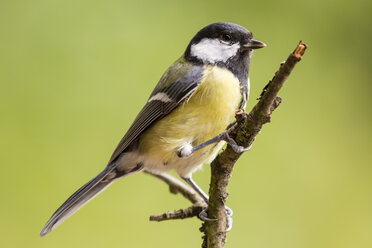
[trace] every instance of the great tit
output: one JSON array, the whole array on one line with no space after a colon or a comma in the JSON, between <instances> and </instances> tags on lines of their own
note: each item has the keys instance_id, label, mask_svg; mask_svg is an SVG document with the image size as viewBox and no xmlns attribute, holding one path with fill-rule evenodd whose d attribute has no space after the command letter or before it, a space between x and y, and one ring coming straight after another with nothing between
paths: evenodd
<instances>
[{"instance_id":1,"label":"great tit","mask_svg":"<svg viewBox=\"0 0 372 248\"><path fill-rule=\"evenodd\" d=\"M234 123L236 110L245 108L249 93L249 82L248 75L251 56L254 49L265 47L265 44L252 38L252 33L242 26L233 23L217 22L209 25L200 30L192 39L182 57L175 61L163 75L144 106L114 151L105 169L73 194L63 204L52 216L41 231L40 236L45 236L61 223L116 180L137 172L144 171L155 174L174 169L208 204L208 197L191 178L192 173L206 163L210 163L227 141L236 151L245 151L228 136L226 130Z\"/></svg>"}]
</instances>

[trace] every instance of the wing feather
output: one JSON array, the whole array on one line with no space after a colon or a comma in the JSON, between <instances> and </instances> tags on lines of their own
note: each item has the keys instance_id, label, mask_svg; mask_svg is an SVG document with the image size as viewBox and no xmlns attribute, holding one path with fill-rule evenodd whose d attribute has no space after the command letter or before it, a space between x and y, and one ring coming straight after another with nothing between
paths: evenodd
<instances>
[{"instance_id":1,"label":"wing feather","mask_svg":"<svg viewBox=\"0 0 372 248\"><path fill-rule=\"evenodd\" d=\"M179 60L171 67L167 71L159 82L155 89L150 96L149 100L140 112L131 126L118 145L109 161L109 165L113 163L146 129L158 120L162 119L185 101L190 98L200 84L202 77L202 67L189 64L185 64L185 60ZM150 100L152 96L153 96L159 93L163 93L167 96L166 101L163 99L154 98L154 100ZM169 80L174 80L173 82L169 82Z\"/></svg>"}]
</instances>

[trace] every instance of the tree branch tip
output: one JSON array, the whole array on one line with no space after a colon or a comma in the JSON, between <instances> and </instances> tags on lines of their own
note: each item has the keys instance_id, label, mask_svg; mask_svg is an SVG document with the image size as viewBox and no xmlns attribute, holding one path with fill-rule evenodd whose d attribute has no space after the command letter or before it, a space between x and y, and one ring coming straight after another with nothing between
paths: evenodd
<instances>
[{"instance_id":1,"label":"tree branch tip","mask_svg":"<svg viewBox=\"0 0 372 248\"><path fill-rule=\"evenodd\" d=\"M299 60L301 59L304 54L306 49L307 49L307 45L301 40L296 48L293 52L292 54Z\"/></svg>"}]
</instances>

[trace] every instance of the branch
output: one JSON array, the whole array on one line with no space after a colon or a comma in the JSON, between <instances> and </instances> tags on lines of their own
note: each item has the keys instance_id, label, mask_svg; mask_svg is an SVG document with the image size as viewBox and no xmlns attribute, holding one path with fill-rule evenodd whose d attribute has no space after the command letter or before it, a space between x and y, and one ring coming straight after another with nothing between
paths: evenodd
<instances>
[{"instance_id":1,"label":"branch","mask_svg":"<svg viewBox=\"0 0 372 248\"><path fill-rule=\"evenodd\" d=\"M199 215L203 208L202 206L194 205L188 208L179 210L169 211L163 214L159 214L153 215L150 216L150 221L158 221L158 222L166 220L180 219L191 218Z\"/></svg>"},{"instance_id":2,"label":"branch","mask_svg":"<svg viewBox=\"0 0 372 248\"><path fill-rule=\"evenodd\" d=\"M307 47L302 41L301 41L294 51L280 67L273 77L265 87L259 99L259 101L248 115L243 111L238 111L236 116L237 120L237 126L229 135L235 139L238 144L244 147L250 147L264 124L270 122L270 117L272 113L279 105L281 100L277 95L279 91L295 66L301 59ZM204 231L205 233L203 247L224 247L226 239L227 220L225 203L228 196L227 187L235 162L237 161L241 154L236 152L228 145L226 149L216 157L216 158L211 164L211 179L209 195L210 195L208 210L208 218L218 220L214 221L205 222Z\"/></svg>"},{"instance_id":3,"label":"branch","mask_svg":"<svg viewBox=\"0 0 372 248\"><path fill-rule=\"evenodd\" d=\"M174 194L180 194L184 197L190 201L193 205L188 208L179 210L169 211L165 213L152 215L150 217L150 221L159 221L179 219L190 218L195 216L199 216L199 214L203 209L207 207L203 199L192 189L174 177L164 173L162 174L155 174L146 171L144 172L155 177L159 179L168 184L170 192Z\"/></svg>"}]
</instances>

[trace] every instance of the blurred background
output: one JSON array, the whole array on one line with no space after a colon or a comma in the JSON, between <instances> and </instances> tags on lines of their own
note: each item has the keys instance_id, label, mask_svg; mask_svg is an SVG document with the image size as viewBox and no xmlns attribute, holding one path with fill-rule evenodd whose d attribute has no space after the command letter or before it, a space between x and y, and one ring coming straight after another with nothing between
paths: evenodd
<instances>
[{"instance_id":1,"label":"blurred background","mask_svg":"<svg viewBox=\"0 0 372 248\"><path fill-rule=\"evenodd\" d=\"M149 215L190 206L188 202L180 196L171 195L164 183L147 175L138 174L116 183L50 234L42 239L37 235L50 216L72 193L104 168L113 150L147 99L153 88L167 67L183 53L189 41L198 30L212 22L223 21L235 22L246 27L253 32L255 38L264 42L269 46L255 52L251 66L251 95L247 110L251 109L260 93L279 65L302 39L310 47L280 93L284 103L272 115L272 123L265 125L253 146L237 163L230 183L228 204L234 211L234 226L229 234L226 247L289 248L331 248L372 247L371 96L371 72L372 4L371 0L341 1L219 1L132 1L118 0L98 1L2 0L0 4L0 166L1 180L0 229L1 247L201 247L200 220L192 219L154 223L148 221ZM205 165L203 170L194 174L194 179L207 191L209 183L209 166Z\"/></svg>"}]
</instances>

